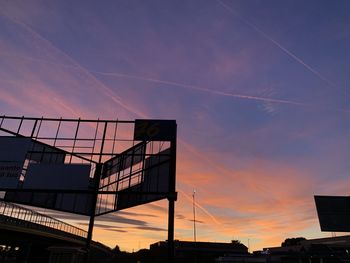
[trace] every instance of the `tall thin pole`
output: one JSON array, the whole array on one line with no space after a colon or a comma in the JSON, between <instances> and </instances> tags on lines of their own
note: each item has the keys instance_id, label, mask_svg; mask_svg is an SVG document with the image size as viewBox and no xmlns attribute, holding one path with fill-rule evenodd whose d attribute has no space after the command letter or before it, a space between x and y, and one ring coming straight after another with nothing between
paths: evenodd
<instances>
[{"instance_id":1,"label":"tall thin pole","mask_svg":"<svg viewBox=\"0 0 350 263\"><path fill-rule=\"evenodd\" d=\"M170 164L170 168L171 176L169 183L169 191L170 195L168 197L169 206L168 207L168 263L173 263L174 261L175 252L174 239L174 229L175 207L175 202L177 198L176 187L176 135L174 139L172 140L170 146L170 150L172 159ZM176 125L175 127L175 134L176 134Z\"/></svg>"},{"instance_id":2,"label":"tall thin pole","mask_svg":"<svg viewBox=\"0 0 350 263\"><path fill-rule=\"evenodd\" d=\"M193 205L193 218L194 234L194 244L195 248L194 255L194 263L197 263L197 250L196 252L197 248L196 227L196 211L195 206L196 208L195 201L195 195L196 191L194 188L192 197Z\"/></svg>"},{"instance_id":3,"label":"tall thin pole","mask_svg":"<svg viewBox=\"0 0 350 263\"><path fill-rule=\"evenodd\" d=\"M195 200L195 195L196 191L194 188L193 192L193 196L192 194L193 200L193 217L194 233L194 240L196 246L196 215Z\"/></svg>"}]
</instances>

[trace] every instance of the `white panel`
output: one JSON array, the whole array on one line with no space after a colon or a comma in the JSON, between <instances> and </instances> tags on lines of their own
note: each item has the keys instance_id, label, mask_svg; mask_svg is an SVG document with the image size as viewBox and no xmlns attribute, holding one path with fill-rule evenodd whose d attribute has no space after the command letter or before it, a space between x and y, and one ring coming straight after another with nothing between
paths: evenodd
<instances>
[{"instance_id":1,"label":"white panel","mask_svg":"<svg viewBox=\"0 0 350 263\"><path fill-rule=\"evenodd\" d=\"M91 166L90 164L31 164L28 168L24 183L24 188L39 189L54 189L77 190L87 190L89 185L89 178Z\"/></svg>"}]
</instances>

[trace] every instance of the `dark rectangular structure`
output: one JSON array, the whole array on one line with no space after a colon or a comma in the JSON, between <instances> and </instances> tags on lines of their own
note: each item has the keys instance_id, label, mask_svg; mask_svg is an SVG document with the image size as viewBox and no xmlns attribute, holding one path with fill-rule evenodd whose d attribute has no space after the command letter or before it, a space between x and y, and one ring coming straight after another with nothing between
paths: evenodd
<instances>
[{"instance_id":1,"label":"dark rectangular structure","mask_svg":"<svg viewBox=\"0 0 350 263\"><path fill-rule=\"evenodd\" d=\"M135 121L134 136L134 140L147 141L172 141L176 139L176 120L154 120L150 119L146 120L140 119L136 119Z\"/></svg>"},{"instance_id":2,"label":"dark rectangular structure","mask_svg":"<svg viewBox=\"0 0 350 263\"><path fill-rule=\"evenodd\" d=\"M317 212L320 224L321 231L344 232L350 232L350 196L315 196L315 200Z\"/></svg>"}]
</instances>

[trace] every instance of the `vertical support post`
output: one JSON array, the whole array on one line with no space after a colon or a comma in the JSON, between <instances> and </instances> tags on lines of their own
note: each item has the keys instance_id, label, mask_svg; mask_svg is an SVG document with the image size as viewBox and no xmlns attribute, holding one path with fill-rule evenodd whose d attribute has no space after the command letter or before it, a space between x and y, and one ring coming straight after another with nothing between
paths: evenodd
<instances>
[{"instance_id":1,"label":"vertical support post","mask_svg":"<svg viewBox=\"0 0 350 263\"><path fill-rule=\"evenodd\" d=\"M197 263L197 245L196 228L196 210L195 195L196 191L194 188L192 197L193 205L193 219L194 233L193 231L194 237L194 248L195 246L194 255L194 263Z\"/></svg>"},{"instance_id":2,"label":"vertical support post","mask_svg":"<svg viewBox=\"0 0 350 263\"><path fill-rule=\"evenodd\" d=\"M91 212L89 222L88 232L86 240L85 249L86 253L85 254L84 262L87 263L89 262L89 257L91 244L93 231L95 217L95 213L97 202L98 192L99 182L102 170L102 164L98 163L100 164L96 164L96 167L94 177L94 187L95 193L93 193L92 202Z\"/></svg>"},{"instance_id":3,"label":"vertical support post","mask_svg":"<svg viewBox=\"0 0 350 263\"><path fill-rule=\"evenodd\" d=\"M89 261L89 257L92 238L94 223L95 218L95 214L97 203L99 185L102 171L102 156L104 145L107 127L107 122L105 122L105 124L103 134L100 151L99 161L100 162L96 164L96 167L94 175L94 191L92 201L92 205L89 223L88 234L86 240L85 249L86 251L84 261L86 263L90 262Z\"/></svg>"},{"instance_id":4,"label":"vertical support post","mask_svg":"<svg viewBox=\"0 0 350 263\"><path fill-rule=\"evenodd\" d=\"M19 255L20 259L20 262L25 263L29 262L29 259L31 252L32 243L30 241L29 243L23 244L21 245L20 256Z\"/></svg>"},{"instance_id":5,"label":"vertical support post","mask_svg":"<svg viewBox=\"0 0 350 263\"><path fill-rule=\"evenodd\" d=\"M38 120L37 118L34 123L30 137L31 138L33 138L36 128Z\"/></svg>"},{"instance_id":6,"label":"vertical support post","mask_svg":"<svg viewBox=\"0 0 350 263\"><path fill-rule=\"evenodd\" d=\"M169 263L173 263L174 261L174 254L175 250L174 241L174 229L175 207L175 202L177 198L176 187L176 131L177 127L175 122L175 136L171 142L170 148L171 156L171 161L170 168L171 176L169 182L169 194L168 199L169 203L168 212L168 261Z\"/></svg>"},{"instance_id":7,"label":"vertical support post","mask_svg":"<svg viewBox=\"0 0 350 263\"><path fill-rule=\"evenodd\" d=\"M77 123L76 132L75 130L75 135L72 148L71 151L72 154L70 155L70 159L69 163L71 163L73 155L75 148L75 146L78 134L80 123L80 118L79 118Z\"/></svg>"},{"instance_id":8,"label":"vertical support post","mask_svg":"<svg viewBox=\"0 0 350 263\"><path fill-rule=\"evenodd\" d=\"M22 116L18 129L16 134L18 135L19 133L23 122L24 116Z\"/></svg>"},{"instance_id":9,"label":"vertical support post","mask_svg":"<svg viewBox=\"0 0 350 263\"><path fill-rule=\"evenodd\" d=\"M168 261L169 263L173 263L174 261L174 238L174 226L175 208L175 200L172 198L167 199L169 200L168 213L169 213L168 218Z\"/></svg>"},{"instance_id":10,"label":"vertical support post","mask_svg":"<svg viewBox=\"0 0 350 263\"><path fill-rule=\"evenodd\" d=\"M192 197L193 211L193 224L194 230L193 228L194 241L196 247L196 240L197 242L196 235L196 211L195 196L196 191L194 188Z\"/></svg>"}]
</instances>

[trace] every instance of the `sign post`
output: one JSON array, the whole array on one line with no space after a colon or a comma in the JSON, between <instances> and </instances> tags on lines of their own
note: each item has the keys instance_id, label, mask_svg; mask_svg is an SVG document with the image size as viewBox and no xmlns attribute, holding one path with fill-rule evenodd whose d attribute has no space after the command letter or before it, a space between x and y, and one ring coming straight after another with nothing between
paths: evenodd
<instances>
[{"instance_id":1,"label":"sign post","mask_svg":"<svg viewBox=\"0 0 350 263\"><path fill-rule=\"evenodd\" d=\"M170 195L168 198L169 204L168 213L168 261L171 263L175 262L174 261L174 229L175 207L175 202L177 198L176 189L176 177L174 176L170 178L169 191ZM176 141L175 139L171 141L171 147L170 151L173 156L176 156ZM171 174L175 175L176 173L176 158L174 158L171 163L170 170L171 170Z\"/></svg>"},{"instance_id":2,"label":"sign post","mask_svg":"<svg viewBox=\"0 0 350 263\"><path fill-rule=\"evenodd\" d=\"M175 206L175 202L177 198L176 189L176 176L175 178L176 170L176 122L167 120L135 120L135 132L134 139L145 140L143 141L152 140L163 140L170 141L170 155L174 157L170 160L170 173L168 193L169 193L167 197L169 203L168 208L168 242L167 240L168 248L168 263L174 263L174 228Z\"/></svg>"},{"instance_id":3,"label":"sign post","mask_svg":"<svg viewBox=\"0 0 350 263\"><path fill-rule=\"evenodd\" d=\"M97 201L99 181L101 173L101 169L102 165L97 163L94 178L95 189L96 189L94 194L93 195L92 201L91 212L89 220L88 232L86 240L84 262L87 263L89 262L89 257L93 231L94 224L95 218L95 213Z\"/></svg>"}]
</instances>

